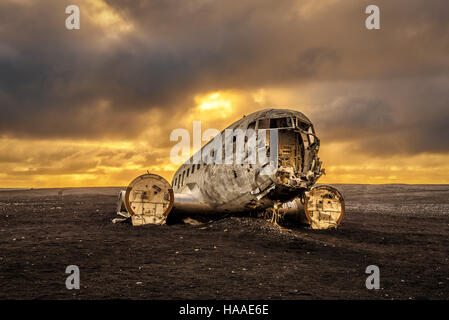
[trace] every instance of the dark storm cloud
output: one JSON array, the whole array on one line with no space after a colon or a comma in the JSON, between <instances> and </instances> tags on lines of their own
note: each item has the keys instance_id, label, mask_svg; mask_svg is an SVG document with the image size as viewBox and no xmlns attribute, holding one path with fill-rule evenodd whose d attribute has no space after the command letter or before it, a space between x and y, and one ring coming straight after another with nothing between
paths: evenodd
<instances>
[{"instance_id":1,"label":"dark storm cloud","mask_svg":"<svg viewBox=\"0 0 449 320\"><path fill-rule=\"evenodd\" d=\"M370 150L388 152L449 151L449 145L439 138L447 134L449 119L447 108L447 81L433 81L449 74L449 23L446 14L449 4L446 0L422 1L418 0L376 1L381 9L381 31L367 31L364 27L366 1L328 1L260 0L228 1L197 0L189 1L159 0L105 1L126 22L134 25L132 31L121 33L115 28L104 27L87 18L88 2L78 1L81 11L81 30L68 32L64 27L66 2L53 0L44 2L3 1L0 5L0 135L23 137L75 138L79 137L134 136L149 126L143 113L157 109L168 117L192 107L194 94L214 90L250 90L266 87L280 87L310 82L371 81L380 83L393 79L399 80L381 88L375 97L338 93L315 120L330 139L352 140L363 135ZM417 85L403 86L400 79L415 79ZM419 90L420 82L427 90Z\"/></svg>"},{"instance_id":2,"label":"dark storm cloud","mask_svg":"<svg viewBox=\"0 0 449 320\"><path fill-rule=\"evenodd\" d=\"M449 149L449 77L408 80L387 80L381 83L375 82L362 85L353 83L337 86L329 96L330 102L316 106L312 112L312 118L318 129L323 140L329 142L351 142L351 151L357 151L379 156L398 154L415 154L423 152L448 153Z\"/></svg>"},{"instance_id":3,"label":"dark storm cloud","mask_svg":"<svg viewBox=\"0 0 449 320\"><path fill-rule=\"evenodd\" d=\"M0 121L1 133L16 136L25 135L55 137L70 137L99 135L120 129L120 135L136 134L144 127L140 125L142 113L152 108L173 104L178 99L177 90L182 95L182 85L178 89L176 83L182 83L182 75L180 81L176 81L173 69L178 69L180 74L191 74L187 66L171 64L170 57L161 53L133 51L133 40L125 39L122 43L99 48L95 42L101 42L107 34L96 27L85 22L80 32L68 32L64 26L65 17L63 3L59 1L54 6L5 4L1 4L1 38L5 41L1 51L0 62L0 103L2 114ZM13 19L20 12L21 19Z\"/></svg>"}]
</instances>

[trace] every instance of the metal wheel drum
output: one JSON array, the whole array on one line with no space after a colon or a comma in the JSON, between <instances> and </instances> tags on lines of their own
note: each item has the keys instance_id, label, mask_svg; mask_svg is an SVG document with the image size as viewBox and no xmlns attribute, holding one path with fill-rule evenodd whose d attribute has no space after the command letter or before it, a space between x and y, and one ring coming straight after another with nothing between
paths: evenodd
<instances>
[{"instance_id":1,"label":"metal wheel drum","mask_svg":"<svg viewBox=\"0 0 449 320\"><path fill-rule=\"evenodd\" d=\"M306 195L304 207L305 214L310 225L314 229L321 229L336 228L339 224L344 214L345 206L343 197L339 191L333 187L326 185L323 185L312 188Z\"/></svg>"},{"instance_id":2,"label":"metal wheel drum","mask_svg":"<svg viewBox=\"0 0 449 320\"><path fill-rule=\"evenodd\" d=\"M174 199L174 194L170 183L160 176L155 174L148 173L140 176L133 180L129 185L126 191L125 198L125 204L127 211L130 213L133 226L147 224L149 223L161 225L166 223L167 217L173 207Z\"/></svg>"}]
</instances>

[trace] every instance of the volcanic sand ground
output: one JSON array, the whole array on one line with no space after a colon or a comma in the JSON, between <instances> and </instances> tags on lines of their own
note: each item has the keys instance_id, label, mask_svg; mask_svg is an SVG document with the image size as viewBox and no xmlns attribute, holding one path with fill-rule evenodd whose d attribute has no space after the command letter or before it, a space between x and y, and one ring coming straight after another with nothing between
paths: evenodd
<instances>
[{"instance_id":1,"label":"volcanic sand ground","mask_svg":"<svg viewBox=\"0 0 449 320\"><path fill-rule=\"evenodd\" d=\"M120 188L43 189L14 191L0 191L0 299L100 299L121 298L144 299L443 299L449 299L449 185L335 185L346 197L346 213L338 230L317 231L302 227L277 228L262 219L250 217L227 217L196 226L179 223L174 225L134 227L130 224L114 224L116 196ZM73 264L80 268L81 290L67 290L65 286L65 268ZM377 265L380 269L381 290L367 290L365 285L367 265Z\"/></svg>"}]
</instances>

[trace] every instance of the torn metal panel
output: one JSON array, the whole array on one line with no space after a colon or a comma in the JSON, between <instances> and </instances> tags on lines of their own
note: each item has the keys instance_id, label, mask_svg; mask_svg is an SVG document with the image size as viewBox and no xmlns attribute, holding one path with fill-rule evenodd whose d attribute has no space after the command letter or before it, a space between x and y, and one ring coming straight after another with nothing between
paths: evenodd
<instances>
[{"instance_id":1,"label":"torn metal panel","mask_svg":"<svg viewBox=\"0 0 449 320\"><path fill-rule=\"evenodd\" d=\"M116 218L111 221L114 223L116 223L123 222L129 219L131 216L127 210L126 207L125 203L125 199L126 191L125 190L121 190L118 196L117 203L117 210L116 208L117 215L121 216L121 218Z\"/></svg>"}]
</instances>

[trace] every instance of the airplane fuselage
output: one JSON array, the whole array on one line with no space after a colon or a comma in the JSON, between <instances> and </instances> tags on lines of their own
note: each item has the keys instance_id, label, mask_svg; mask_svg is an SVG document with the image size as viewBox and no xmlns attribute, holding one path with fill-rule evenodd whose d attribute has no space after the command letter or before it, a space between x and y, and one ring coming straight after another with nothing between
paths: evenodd
<instances>
[{"instance_id":1,"label":"airplane fuselage","mask_svg":"<svg viewBox=\"0 0 449 320\"><path fill-rule=\"evenodd\" d=\"M133 225L152 224L165 224L168 217L181 217L186 215L217 215L225 213L263 212L265 216L271 216L273 222L286 217L294 217L296 221L316 229L337 228L344 213L344 198L334 187L322 185L315 186L316 182L324 172L318 155L320 141L316 135L311 121L301 112L282 109L266 109L246 116L226 128L179 167L170 183L160 176L150 173L139 176L131 182L126 191L121 192L118 199L117 212L123 217L115 220L120 221L131 218Z\"/></svg>"},{"instance_id":2,"label":"airplane fuselage","mask_svg":"<svg viewBox=\"0 0 449 320\"><path fill-rule=\"evenodd\" d=\"M222 133L222 150L226 149L226 143L232 145L233 153L237 152L235 136L225 136L224 131L229 130L246 132L250 130L260 131L265 129L267 133L266 148L257 152L266 152L267 156L274 151L277 155L277 168L265 175L263 169L269 163L249 163L248 139L245 139L244 154L244 161L240 163L225 163L224 159L218 163L215 158L213 163L205 163L204 158L204 152L213 154L217 150L211 150L210 142L200 150L203 155L200 162L195 163L194 155L176 171L172 181L175 198L174 210L195 210L221 212L237 212L270 207L277 201L285 202L301 195L315 183L322 173L318 152L320 142L314 131L312 123L305 115L298 111L278 109L269 109L256 112L245 117L227 127ZM269 137L269 130L277 130L277 145L273 144ZM220 156L224 158L226 152L222 152ZM234 155L235 160L239 155ZM271 150L275 146L277 150Z\"/></svg>"}]
</instances>

